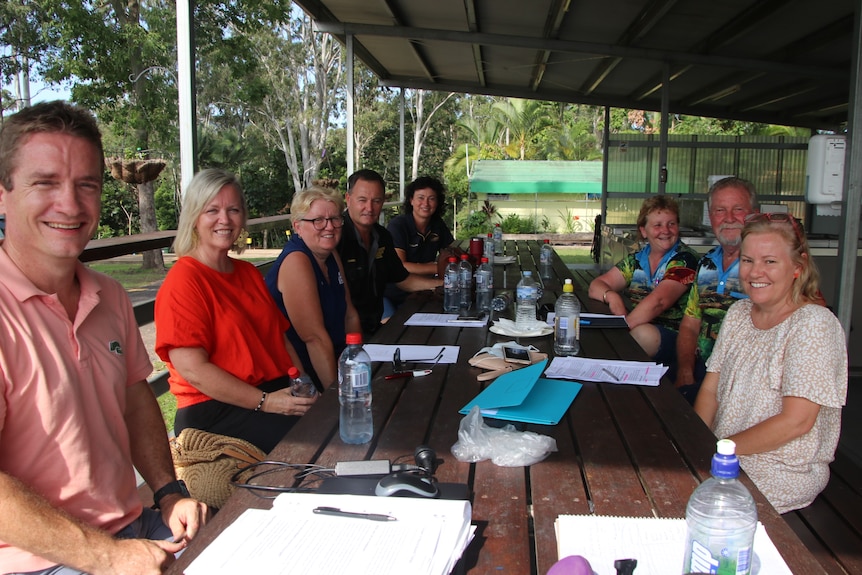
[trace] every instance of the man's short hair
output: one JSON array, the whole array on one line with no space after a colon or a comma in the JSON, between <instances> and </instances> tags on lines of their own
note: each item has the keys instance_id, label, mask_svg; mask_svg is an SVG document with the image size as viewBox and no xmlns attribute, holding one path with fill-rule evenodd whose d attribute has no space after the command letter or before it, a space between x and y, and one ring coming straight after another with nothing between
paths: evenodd
<instances>
[{"instance_id":1,"label":"man's short hair","mask_svg":"<svg viewBox=\"0 0 862 575\"><path fill-rule=\"evenodd\" d=\"M348 179L348 194L351 192L357 181L378 182L385 193L385 181L379 173L370 169L361 169L350 175Z\"/></svg>"},{"instance_id":2,"label":"man's short hair","mask_svg":"<svg viewBox=\"0 0 862 575\"><path fill-rule=\"evenodd\" d=\"M63 101L52 101L37 104L20 111L6 119L0 132L0 182L9 191L12 186L12 173L16 167L17 151L28 137L37 133L61 133L81 138L95 145L104 166L104 154L101 134L95 119L89 111Z\"/></svg>"},{"instance_id":3,"label":"man's short hair","mask_svg":"<svg viewBox=\"0 0 862 575\"><path fill-rule=\"evenodd\" d=\"M744 189L748 193L752 209L757 211L758 204L754 185L748 180L734 176L730 176L719 180L712 185L709 189L707 199L707 206L711 207L713 197L716 192L722 189L729 188L737 188Z\"/></svg>"}]
</instances>

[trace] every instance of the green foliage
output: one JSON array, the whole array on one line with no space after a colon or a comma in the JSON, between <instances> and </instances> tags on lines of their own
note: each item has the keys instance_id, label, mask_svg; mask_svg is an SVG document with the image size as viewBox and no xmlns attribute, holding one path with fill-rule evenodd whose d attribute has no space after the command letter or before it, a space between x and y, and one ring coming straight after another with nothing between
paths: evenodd
<instances>
[{"instance_id":1,"label":"green foliage","mask_svg":"<svg viewBox=\"0 0 862 575\"><path fill-rule=\"evenodd\" d=\"M178 222L179 210L175 185L172 181L162 178L155 192L154 197L158 226L160 230L176 230Z\"/></svg>"},{"instance_id":2,"label":"green foliage","mask_svg":"<svg viewBox=\"0 0 862 575\"><path fill-rule=\"evenodd\" d=\"M490 230L490 224L485 214L480 211L475 211L468 214L459 220L459 224L457 232L457 239L466 239L477 236L485 236Z\"/></svg>"},{"instance_id":3,"label":"green foliage","mask_svg":"<svg viewBox=\"0 0 862 575\"><path fill-rule=\"evenodd\" d=\"M518 234L526 234L535 233L537 230L536 222L531 218L523 218L513 212L504 216L501 225L505 233Z\"/></svg>"},{"instance_id":4,"label":"green foliage","mask_svg":"<svg viewBox=\"0 0 862 575\"><path fill-rule=\"evenodd\" d=\"M575 210L567 208L564 210L557 210L558 213L563 223L563 233L572 234L570 233L591 232L595 229L595 222L590 218L582 218L574 212Z\"/></svg>"},{"instance_id":5,"label":"green foliage","mask_svg":"<svg viewBox=\"0 0 862 575\"><path fill-rule=\"evenodd\" d=\"M106 174L104 182L101 199L102 204L100 220L99 237L112 237L140 233L137 194L133 186L114 179Z\"/></svg>"}]
</instances>

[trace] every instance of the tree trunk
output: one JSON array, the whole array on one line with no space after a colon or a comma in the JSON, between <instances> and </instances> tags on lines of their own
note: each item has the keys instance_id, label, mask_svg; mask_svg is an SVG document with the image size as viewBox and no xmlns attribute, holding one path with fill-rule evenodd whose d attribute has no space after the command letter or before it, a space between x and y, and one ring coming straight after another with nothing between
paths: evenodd
<instances>
[{"instance_id":1,"label":"tree trunk","mask_svg":"<svg viewBox=\"0 0 862 575\"><path fill-rule=\"evenodd\" d=\"M154 181L150 181L142 184L137 184L138 198L141 228L142 233L158 231L155 214L154 199ZM163 255L161 250L151 250L143 253L143 261L142 268L147 269L164 270L165 267Z\"/></svg>"}]
</instances>

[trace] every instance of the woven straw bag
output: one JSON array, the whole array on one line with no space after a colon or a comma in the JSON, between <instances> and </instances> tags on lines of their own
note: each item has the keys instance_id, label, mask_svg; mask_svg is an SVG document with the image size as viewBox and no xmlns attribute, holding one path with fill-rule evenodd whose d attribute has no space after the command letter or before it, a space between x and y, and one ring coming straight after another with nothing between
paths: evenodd
<instances>
[{"instance_id":1,"label":"woven straw bag","mask_svg":"<svg viewBox=\"0 0 862 575\"><path fill-rule=\"evenodd\" d=\"M192 497L214 508L221 508L234 490L231 480L232 476L239 471L265 459L266 454L254 445L244 440L191 428L187 428L169 442L177 477L185 482Z\"/></svg>"}]
</instances>

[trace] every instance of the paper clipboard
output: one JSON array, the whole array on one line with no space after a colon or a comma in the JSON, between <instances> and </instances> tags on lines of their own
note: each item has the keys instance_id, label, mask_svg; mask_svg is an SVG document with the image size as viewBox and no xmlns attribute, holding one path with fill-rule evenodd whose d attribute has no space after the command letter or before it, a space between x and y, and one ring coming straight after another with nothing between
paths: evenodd
<instances>
[{"instance_id":1,"label":"paper clipboard","mask_svg":"<svg viewBox=\"0 0 862 575\"><path fill-rule=\"evenodd\" d=\"M540 377L548 362L547 359L532 365L506 373L496 378L490 385L458 412L466 415L474 405L478 405L483 417L547 425L556 425L565 413L582 387L582 384L570 381L548 379Z\"/></svg>"}]
</instances>

